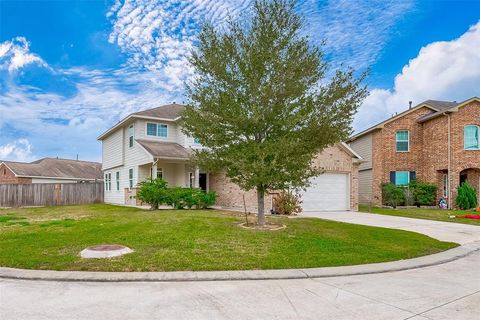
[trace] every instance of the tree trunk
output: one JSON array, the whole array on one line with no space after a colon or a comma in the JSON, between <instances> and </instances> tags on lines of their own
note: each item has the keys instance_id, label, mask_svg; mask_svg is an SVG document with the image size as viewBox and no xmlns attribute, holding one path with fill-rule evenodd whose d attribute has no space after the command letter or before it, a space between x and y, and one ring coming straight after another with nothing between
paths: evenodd
<instances>
[{"instance_id":1,"label":"tree trunk","mask_svg":"<svg viewBox=\"0 0 480 320\"><path fill-rule=\"evenodd\" d=\"M258 215L258 225L260 226L264 226L265 224L264 202L264 196L265 192L262 188L258 187L257 188L257 195Z\"/></svg>"}]
</instances>

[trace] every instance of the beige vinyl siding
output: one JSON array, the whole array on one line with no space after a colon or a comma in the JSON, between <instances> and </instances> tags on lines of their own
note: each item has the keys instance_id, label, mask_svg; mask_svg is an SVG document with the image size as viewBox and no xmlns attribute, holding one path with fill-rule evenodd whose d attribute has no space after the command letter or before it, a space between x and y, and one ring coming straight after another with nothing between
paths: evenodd
<instances>
[{"instance_id":1,"label":"beige vinyl siding","mask_svg":"<svg viewBox=\"0 0 480 320\"><path fill-rule=\"evenodd\" d=\"M121 204L125 204L125 193L124 189L128 187L128 169L122 166L122 167L115 168L108 170L104 171L104 178L106 174L111 173L111 190L104 190L104 200L106 203ZM120 187L117 191L116 175L116 171L120 172Z\"/></svg>"},{"instance_id":2,"label":"beige vinyl siding","mask_svg":"<svg viewBox=\"0 0 480 320\"><path fill-rule=\"evenodd\" d=\"M122 166L123 162L124 151L122 142L123 140L123 131L124 130L120 129L115 132L102 141L102 170L108 169L113 167Z\"/></svg>"},{"instance_id":3,"label":"beige vinyl siding","mask_svg":"<svg viewBox=\"0 0 480 320\"><path fill-rule=\"evenodd\" d=\"M372 187L373 171L372 169L369 169L365 170L359 171L359 203L362 204L368 204L371 202L372 198Z\"/></svg>"},{"instance_id":4,"label":"beige vinyl siding","mask_svg":"<svg viewBox=\"0 0 480 320\"><path fill-rule=\"evenodd\" d=\"M372 142L373 138L372 139L373 135L370 133L358 138L350 143L350 147L362 157L365 162L361 163L359 167L359 170L371 169L372 167L372 150L373 146Z\"/></svg>"}]
</instances>

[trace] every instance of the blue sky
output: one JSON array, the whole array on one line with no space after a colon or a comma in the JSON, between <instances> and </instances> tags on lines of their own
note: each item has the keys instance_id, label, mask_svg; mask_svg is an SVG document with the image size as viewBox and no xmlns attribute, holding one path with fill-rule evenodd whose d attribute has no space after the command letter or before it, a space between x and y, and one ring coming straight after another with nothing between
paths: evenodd
<instances>
[{"instance_id":1,"label":"blue sky","mask_svg":"<svg viewBox=\"0 0 480 320\"><path fill-rule=\"evenodd\" d=\"M209 1L203 0L177 1L168 0L36 1L0 0L0 159L27 161L50 156L91 160L101 160L101 147L96 137L115 122L132 112L175 101L183 102L183 82L193 73L186 61L202 21L212 21L221 26L229 12L235 18L250 8L250 0ZM324 48L333 70L350 66L360 71L370 68L370 75L366 82L371 93L362 106L355 120L355 130L360 130L406 108L410 99L416 103L426 99L461 100L480 95L480 1L371 0L365 1L336 0L328 1L298 0L297 11L305 16L305 32L315 44L326 41Z\"/></svg>"}]
</instances>

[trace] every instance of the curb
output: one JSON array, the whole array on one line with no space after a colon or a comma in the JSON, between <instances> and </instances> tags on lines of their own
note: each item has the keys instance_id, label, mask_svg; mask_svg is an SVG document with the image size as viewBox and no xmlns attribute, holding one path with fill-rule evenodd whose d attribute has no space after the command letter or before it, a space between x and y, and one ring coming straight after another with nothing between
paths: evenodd
<instances>
[{"instance_id":1,"label":"curb","mask_svg":"<svg viewBox=\"0 0 480 320\"><path fill-rule=\"evenodd\" d=\"M475 241L446 251L426 256L403 260L380 263L347 266L299 269L257 270L233 271L187 271L165 272L96 272L74 271L32 270L0 267L0 278L11 279L53 281L94 282L173 282L200 281L270 280L319 278L382 273L407 270L437 265L460 259L480 250L480 241Z\"/></svg>"}]
</instances>

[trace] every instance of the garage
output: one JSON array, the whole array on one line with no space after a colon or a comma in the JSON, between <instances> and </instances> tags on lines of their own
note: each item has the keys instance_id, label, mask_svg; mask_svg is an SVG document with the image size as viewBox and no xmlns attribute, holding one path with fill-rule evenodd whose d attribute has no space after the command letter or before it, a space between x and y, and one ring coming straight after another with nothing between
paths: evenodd
<instances>
[{"instance_id":1,"label":"garage","mask_svg":"<svg viewBox=\"0 0 480 320\"><path fill-rule=\"evenodd\" d=\"M333 211L350 210L350 191L349 174L345 173L325 173L316 177L311 180L311 186L302 193L302 206L304 211Z\"/></svg>"}]
</instances>

